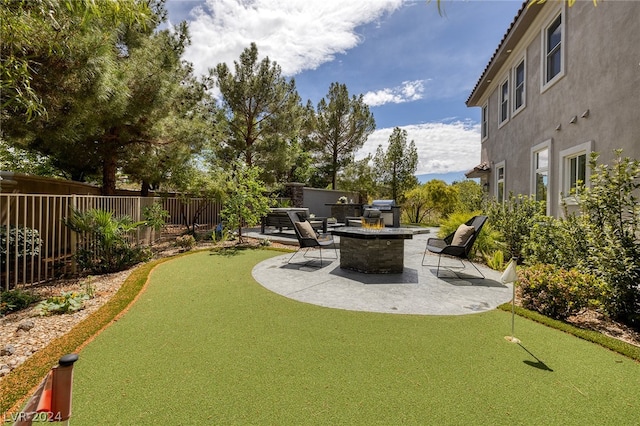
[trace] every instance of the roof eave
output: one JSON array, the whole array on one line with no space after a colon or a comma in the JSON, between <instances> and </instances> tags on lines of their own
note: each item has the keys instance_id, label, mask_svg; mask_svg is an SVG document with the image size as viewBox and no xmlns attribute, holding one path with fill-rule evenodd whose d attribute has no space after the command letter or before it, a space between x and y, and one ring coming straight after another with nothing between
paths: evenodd
<instances>
[{"instance_id":1,"label":"roof eave","mask_svg":"<svg viewBox=\"0 0 640 426\"><path fill-rule=\"evenodd\" d=\"M533 21L541 11L543 5L534 4L530 7L527 6L529 0L525 0L522 6L516 15L489 62L485 68L479 80L476 84L466 103L467 107L480 106L480 102L486 89L496 76L518 43L527 31Z\"/></svg>"}]
</instances>

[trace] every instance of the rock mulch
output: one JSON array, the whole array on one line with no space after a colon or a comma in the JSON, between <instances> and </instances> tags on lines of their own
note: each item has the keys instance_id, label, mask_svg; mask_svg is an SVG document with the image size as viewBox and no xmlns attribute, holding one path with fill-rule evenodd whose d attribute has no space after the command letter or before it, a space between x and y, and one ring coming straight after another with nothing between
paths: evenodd
<instances>
[{"instance_id":1,"label":"rock mulch","mask_svg":"<svg viewBox=\"0 0 640 426\"><path fill-rule=\"evenodd\" d=\"M131 272L129 270L121 272L95 277L90 277L82 279L62 280L42 286L36 286L30 289L44 299L68 291L82 292L86 290L88 285L92 286L94 291L94 297L85 301L83 309L73 313L58 315L40 316L35 305L27 309L6 315L0 319L0 377L4 376L21 364L32 355L46 346L54 339L63 335L106 303L119 289Z\"/></svg>"}]
</instances>

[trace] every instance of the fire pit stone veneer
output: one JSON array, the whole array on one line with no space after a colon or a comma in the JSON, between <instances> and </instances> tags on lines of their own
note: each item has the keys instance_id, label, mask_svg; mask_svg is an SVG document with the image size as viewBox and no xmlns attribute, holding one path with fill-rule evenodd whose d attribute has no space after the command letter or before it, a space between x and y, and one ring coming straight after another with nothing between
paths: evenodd
<instances>
[{"instance_id":1,"label":"fire pit stone veneer","mask_svg":"<svg viewBox=\"0 0 640 426\"><path fill-rule=\"evenodd\" d=\"M332 234L340 236L340 267L358 272L376 274L402 274L404 266L404 240L413 238L414 231L400 228L389 228L377 230L354 227L343 227L332 230Z\"/></svg>"}]
</instances>

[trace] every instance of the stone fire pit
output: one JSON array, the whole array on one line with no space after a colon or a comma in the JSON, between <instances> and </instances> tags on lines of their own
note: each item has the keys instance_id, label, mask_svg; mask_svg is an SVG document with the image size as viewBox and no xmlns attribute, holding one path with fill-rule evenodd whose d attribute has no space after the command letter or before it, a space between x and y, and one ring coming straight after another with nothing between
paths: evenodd
<instances>
[{"instance_id":1,"label":"stone fire pit","mask_svg":"<svg viewBox=\"0 0 640 426\"><path fill-rule=\"evenodd\" d=\"M357 227L343 227L332 229L331 233L340 237L340 267L364 273L375 274L389 274L402 273L404 268L404 240L411 239L417 231L406 228L392 228L372 229Z\"/></svg>"}]
</instances>

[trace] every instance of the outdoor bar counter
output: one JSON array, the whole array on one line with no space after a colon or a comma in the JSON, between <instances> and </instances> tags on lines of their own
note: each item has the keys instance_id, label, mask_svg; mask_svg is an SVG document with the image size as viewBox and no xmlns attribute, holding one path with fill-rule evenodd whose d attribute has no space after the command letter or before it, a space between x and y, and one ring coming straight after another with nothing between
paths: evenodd
<instances>
[{"instance_id":1,"label":"outdoor bar counter","mask_svg":"<svg viewBox=\"0 0 640 426\"><path fill-rule=\"evenodd\" d=\"M340 237L340 267L364 273L378 274L391 273L402 273L404 266L404 240L411 238L420 231L407 228L393 228L371 229L359 227L341 227L330 230L332 234Z\"/></svg>"}]
</instances>

